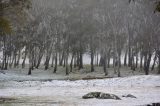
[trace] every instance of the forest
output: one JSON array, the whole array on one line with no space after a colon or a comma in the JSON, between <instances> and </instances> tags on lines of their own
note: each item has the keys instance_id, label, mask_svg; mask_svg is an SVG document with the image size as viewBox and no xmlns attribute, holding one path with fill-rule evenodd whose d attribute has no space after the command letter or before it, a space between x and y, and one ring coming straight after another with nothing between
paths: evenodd
<instances>
[{"instance_id":1,"label":"forest","mask_svg":"<svg viewBox=\"0 0 160 106\"><path fill-rule=\"evenodd\" d=\"M29 67L28 75L30 75L32 69L37 68L43 63L46 71L50 67L54 67L53 73L56 73L58 65L65 67L67 76L71 72L74 67L78 67L78 69L84 68L83 59L83 55L87 53L90 57L90 71L93 72L95 66L103 66L104 74L107 75L109 70L106 70L112 65L116 73L121 77L120 70L121 66L123 65L130 68L135 71L137 69L144 71L147 76L150 70L156 70L159 75L160 73L160 38L159 34L160 30L160 17L157 5L149 0L145 1L136 1L118 0L120 1L112 0L73 0L48 0L47 2L43 0L25 1L24 4L22 0L10 1L12 3L5 3L5 0L1 0L3 6L4 4L4 13L2 10L2 15L12 21L11 23L1 17L1 23L3 28L1 30L1 69L6 70L9 68L16 67L14 68L21 66L23 69L27 63ZM113 64L110 63L111 59L113 60ZM125 60L121 60L123 56ZM157 10L155 13L155 6ZM16 8L15 11L11 9ZM22 62L20 63L21 58ZM151 65L152 58L153 60Z\"/></svg>"},{"instance_id":2,"label":"forest","mask_svg":"<svg viewBox=\"0 0 160 106\"><path fill-rule=\"evenodd\" d=\"M50 83L49 86L53 87L59 86L63 88L54 89L52 93L60 95L55 93L57 89L61 89L64 94L66 92L63 90L70 86L74 88L79 86L75 83L79 83L81 87L87 86L87 82L79 82L64 82L55 81L60 77L61 80L80 80L84 79L89 81L89 86L94 92L94 85L96 91L102 86L109 86L112 81L111 79L105 79L115 77L120 79L115 79L116 89L126 84L134 82L133 85L133 91L138 86L142 86L149 90L148 84L158 88L152 89L155 93L152 95L157 95L155 100L160 101L160 95L156 92L159 92L160 72L160 0L0 0L0 90L4 87L16 88L12 81L20 86L20 82L24 87L32 86L34 90L35 82L33 81L39 81L37 86L41 87L49 85L43 85ZM8 91L8 89L3 89L0 93L0 105L3 96L7 95L7 93L2 93ZM122 85L121 84L121 78L129 76L124 73L130 73L132 79L124 79ZM137 85L138 78L144 80ZM86 105L94 105L85 101ZM82 90L82 94L88 93L80 88ZM31 81L29 86L26 81ZM114 87L114 83L112 83L110 87ZM75 79L70 79L73 75ZM94 82L88 80L92 78ZM148 104L149 100L147 97L148 102L143 102ZM41 89L46 91L45 87ZM105 84L102 79L107 82ZM114 90L110 92L116 93ZM8 99L5 101L12 100L13 99ZM115 101L113 105L117 105ZM102 87L104 92L105 91L104 87ZM47 97L50 94L46 93ZM75 103L71 103L66 106L70 105ZM96 92L100 95L102 93ZM108 94L103 93L104 96ZM15 91L16 93L21 91ZM80 100L76 98L78 102ZM103 105L106 103L105 100ZM34 96L29 94L27 95Z\"/></svg>"}]
</instances>

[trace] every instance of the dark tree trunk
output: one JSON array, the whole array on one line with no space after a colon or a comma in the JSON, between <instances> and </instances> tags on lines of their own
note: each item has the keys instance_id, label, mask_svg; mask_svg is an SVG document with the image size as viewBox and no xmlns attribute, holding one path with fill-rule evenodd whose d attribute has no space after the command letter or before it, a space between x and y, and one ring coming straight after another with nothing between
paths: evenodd
<instances>
[{"instance_id":1,"label":"dark tree trunk","mask_svg":"<svg viewBox=\"0 0 160 106\"><path fill-rule=\"evenodd\" d=\"M109 69L110 67L110 58L109 56L107 60L109 61L107 61L108 67Z\"/></svg>"},{"instance_id":2,"label":"dark tree trunk","mask_svg":"<svg viewBox=\"0 0 160 106\"><path fill-rule=\"evenodd\" d=\"M97 51L97 57L96 60L97 58L96 62L98 68L99 65L99 55Z\"/></svg>"},{"instance_id":3,"label":"dark tree trunk","mask_svg":"<svg viewBox=\"0 0 160 106\"><path fill-rule=\"evenodd\" d=\"M65 63L66 71L66 75L70 75L69 74L68 62L69 54L69 44L67 44L67 50L65 54Z\"/></svg>"},{"instance_id":4,"label":"dark tree trunk","mask_svg":"<svg viewBox=\"0 0 160 106\"><path fill-rule=\"evenodd\" d=\"M94 54L93 41L93 36L91 36L90 40L91 38L90 43L90 48L91 52L90 50L91 56L91 64L90 62L91 68L91 72L92 72L96 71L94 69Z\"/></svg>"},{"instance_id":5,"label":"dark tree trunk","mask_svg":"<svg viewBox=\"0 0 160 106\"><path fill-rule=\"evenodd\" d=\"M103 67L105 75L106 77L108 75L107 66L106 67L107 63L106 60L107 62L107 57L105 53L104 55L104 62Z\"/></svg>"},{"instance_id":6,"label":"dark tree trunk","mask_svg":"<svg viewBox=\"0 0 160 106\"><path fill-rule=\"evenodd\" d=\"M66 75L69 75L69 71L68 64L68 55L66 55L65 59L66 63L65 61L66 73Z\"/></svg>"},{"instance_id":7,"label":"dark tree trunk","mask_svg":"<svg viewBox=\"0 0 160 106\"><path fill-rule=\"evenodd\" d=\"M132 63L131 70L135 71L136 69L134 56L132 56Z\"/></svg>"},{"instance_id":8,"label":"dark tree trunk","mask_svg":"<svg viewBox=\"0 0 160 106\"><path fill-rule=\"evenodd\" d=\"M62 56L60 60L60 61L59 65L62 66L63 65L64 57L64 52L63 50Z\"/></svg>"},{"instance_id":9,"label":"dark tree trunk","mask_svg":"<svg viewBox=\"0 0 160 106\"><path fill-rule=\"evenodd\" d=\"M76 63L79 68L80 64L80 60L79 53L77 51L77 55L76 62L78 63Z\"/></svg>"},{"instance_id":10,"label":"dark tree trunk","mask_svg":"<svg viewBox=\"0 0 160 106\"><path fill-rule=\"evenodd\" d=\"M82 51L80 51L80 55L79 62L79 69L83 69L83 55Z\"/></svg>"},{"instance_id":11,"label":"dark tree trunk","mask_svg":"<svg viewBox=\"0 0 160 106\"><path fill-rule=\"evenodd\" d=\"M74 60L74 68L76 68L77 64L77 57L75 55Z\"/></svg>"},{"instance_id":12,"label":"dark tree trunk","mask_svg":"<svg viewBox=\"0 0 160 106\"><path fill-rule=\"evenodd\" d=\"M114 74L118 73L117 72L116 69L117 63L116 65L117 61L116 53L114 51L113 62Z\"/></svg>"},{"instance_id":13,"label":"dark tree trunk","mask_svg":"<svg viewBox=\"0 0 160 106\"><path fill-rule=\"evenodd\" d=\"M28 54L29 52L29 68L28 75L31 75L33 73L31 72L33 69L33 60L34 56L33 52L34 48L32 45L29 45Z\"/></svg>"},{"instance_id":14,"label":"dark tree trunk","mask_svg":"<svg viewBox=\"0 0 160 106\"><path fill-rule=\"evenodd\" d=\"M138 68L138 52L136 55L136 64L135 68Z\"/></svg>"},{"instance_id":15,"label":"dark tree trunk","mask_svg":"<svg viewBox=\"0 0 160 106\"><path fill-rule=\"evenodd\" d=\"M104 59L101 55L100 59L99 66L103 66L104 64Z\"/></svg>"},{"instance_id":16,"label":"dark tree trunk","mask_svg":"<svg viewBox=\"0 0 160 106\"><path fill-rule=\"evenodd\" d=\"M129 44L128 55L128 66L131 67L132 58L131 60L132 57L131 56L131 45L129 40Z\"/></svg>"},{"instance_id":17,"label":"dark tree trunk","mask_svg":"<svg viewBox=\"0 0 160 106\"><path fill-rule=\"evenodd\" d=\"M7 50L6 45L6 35L4 35L3 40L4 45L3 56L2 69L3 70L7 70L7 57L6 48Z\"/></svg>"},{"instance_id":18,"label":"dark tree trunk","mask_svg":"<svg viewBox=\"0 0 160 106\"><path fill-rule=\"evenodd\" d=\"M70 72L72 72L73 66L74 53L73 52L70 64Z\"/></svg>"},{"instance_id":19,"label":"dark tree trunk","mask_svg":"<svg viewBox=\"0 0 160 106\"><path fill-rule=\"evenodd\" d=\"M17 64L16 66L17 56L17 52L15 52L15 56L14 63L14 68L16 68Z\"/></svg>"},{"instance_id":20,"label":"dark tree trunk","mask_svg":"<svg viewBox=\"0 0 160 106\"><path fill-rule=\"evenodd\" d=\"M51 52L50 50L46 57L45 68L46 71L49 67L49 64L51 56Z\"/></svg>"},{"instance_id":21,"label":"dark tree trunk","mask_svg":"<svg viewBox=\"0 0 160 106\"><path fill-rule=\"evenodd\" d=\"M47 55L45 63L45 69L46 71L49 67L49 63L50 59Z\"/></svg>"},{"instance_id":22,"label":"dark tree trunk","mask_svg":"<svg viewBox=\"0 0 160 106\"><path fill-rule=\"evenodd\" d=\"M110 55L111 49L109 49L107 59L108 60L107 63L108 68L110 68L110 60L111 56Z\"/></svg>"},{"instance_id":23,"label":"dark tree trunk","mask_svg":"<svg viewBox=\"0 0 160 106\"><path fill-rule=\"evenodd\" d=\"M145 56L145 74L148 75L149 75L149 71L150 65L152 54L150 53L149 52L148 57L148 59L146 54Z\"/></svg>"},{"instance_id":24,"label":"dark tree trunk","mask_svg":"<svg viewBox=\"0 0 160 106\"><path fill-rule=\"evenodd\" d=\"M157 53L158 57L158 74L160 74L160 49Z\"/></svg>"},{"instance_id":25,"label":"dark tree trunk","mask_svg":"<svg viewBox=\"0 0 160 106\"><path fill-rule=\"evenodd\" d=\"M55 62L54 73L56 73L57 69L57 60L58 60L57 56L57 52L56 51L55 58Z\"/></svg>"},{"instance_id":26,"label":"dark tree trunk","mask_svg":"<svg viewBox=\"0 0 160 106\"><path fill-rule=\"evenodd\" d=\"M54 58L55 58L53 54L52 56L52 60L51 67L55 66L54 65Z\"/></svg>"},{"instance_id":27,"label":"dark tree trunk","mask_svg":"<svg viewBox=\"0 0 160 106\"><path fill-rule=\"evenodd\" d=\"M36 67L38 69L41 63L41 61L43 57L44 53L43 55L44 51L43 49L45 48L40 48L40 53L39 53L37 62Z\"/></svg>"},{"instance_id":28,"label":"dark tree trunk","mask_svg":"<svg viewBox=\"0 0 160 106\"><path fill-rule=\"evenodd\" d=\"M124 66L127 66L127 58L128 50L126 50L124 60Z\"/></svg>"},{"instance_id":29,"label":"dark tree trunk","mask_svg":"<svg viewBox=\"0 0 160 106\"><path fill-rule=\"evenodd\" d=\"M116 66L118 66L117 71L118 77L121 77L120 69L121 65L121 51L119 51L118 56L118 63L117 61L118 65Z\"/></svg>"},{"instance_id":30,"label":"dark tree trunk","mask_svg":"<svg viewBox=\"0 0 160 106\"><path fill-rule=\"evenodd\" d=\"M32 68L33 67L29 67L28 75L31 75L32 73L31 74Z\"/></svg>"},{"instance_id":31,"label":"dark tree trunk","mask_svg":"<svg viewBox=\"0 0 160 106\"><path fill-rule=\"evenodd\" d=\"M157 58L157 54L156 53L153 61L153 64L151 69L153 72Z\"/></svg>"},{"instance_id":32,"label":"dark tree trunk","mask_svg":"<svg viewBox=\"0 0 160 106\"><path fill-rule=\"evenodd\" d=\"M4 63L5 61L4 65L5 63L4 70L6 70L8 69L8 58L7 60L8 56L6 54L5 59Z\"/></svg>"},{"instance_id":33,"label":"dark tree trunk","mask_svg":"<svg viewBox=\"0 0 160 106\"><path fill-rule=\"evenodd\" d=\"M92 49L91 50L91 72L94 72L94 53Z\"/></svg>"},{"instance_id":34,"label":"dark tree trunk","mask_svg":"<svg viewBox=\"0 0 160 106\"><path fill-rule=\"evenodd\" d=\"M41 54L38 59L37 62L36 68L38 69L41 63L41 62L43 55L44 54Z\"/></svg>"},{"instance_id":35,"label":"dark tree trunk","mask_svg":"<svg viewBox=\"0 0 160 106\"><path fill-rule=\"evenodd\" d=\"M66 61L64 57L63 63L63 67L67 66L66 65Z\"/></svg>"},{"instance_id":36,"label":"dark tree trunk","mask_svg":"<svg viewBox=\"0 0 160 106\"><path fill-rule=\"evenodd\" d=\"M16 64L16 66L19 66L19 63L21 55L21 51L19 49L18 54L18 58Z\"/></svg>"}]
</instances>

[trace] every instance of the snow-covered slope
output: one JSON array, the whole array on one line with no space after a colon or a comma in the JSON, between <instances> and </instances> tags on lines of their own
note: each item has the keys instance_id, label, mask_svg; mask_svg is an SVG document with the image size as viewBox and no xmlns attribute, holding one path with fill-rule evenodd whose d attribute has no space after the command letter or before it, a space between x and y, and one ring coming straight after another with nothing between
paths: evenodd
<instances>
[{"instance_id":1,"label":"snow-covered slope","mask_svg":"<svg viewBox=\"0 0 160 106\"><path fill-rule=\"evenodd\" d=\"M97 80L80 80L74 81L64 80L60 80L44 81L38 81L38 78L37 81L11 81L7 81L5 86L18 87L24 87L33 86L50 87L89 87L87 86L92 87L154 87L159 86L160 88L160 76L151 75L145 76L146 75L143 75L139 76L134 76L130 77L116 78L105 79ZM10 77L9 76L5 75L0 75L1 79L3 77L5 77L6 79ZM22 76L18 78L20 79L24 77ZM28 80L29 80L30 77L28 77Z\"/></svg>"},{"instance_id":2,"label":"snow-covered slope","mask_svg":"<svg viewBox=\"0 0 160 106\"><path fill-rule=\"evenodd\" d=\"M8 103L14 106L35 106L33 105L50 106L60 105L67 106L107 106L117 106L115 105L122 106L126 106L143 105L147 104L160 102L160 76L151 75L145 76L146 75L128 77L118 78L105 79L97 80L79 80L75 81L63 80L41 81L19 81L21 82L7 80L8 77L9 78L8 74L0 74L0 77L3 78L5 77L6 79L5 81L0 80L0 97L13 97L17 99L18 100L12 103ZM122 100L103 100L93 99L85 100L81 98L85 94L93 91L97 91L102 92L115 94L119 96ZM131 94L137 97L138 98L125 98L121 96L127 94ZM22 78L25 76L22 76L18 78ZM23 102L20 105L19 102Z\"/></svg>"}]
</instances>

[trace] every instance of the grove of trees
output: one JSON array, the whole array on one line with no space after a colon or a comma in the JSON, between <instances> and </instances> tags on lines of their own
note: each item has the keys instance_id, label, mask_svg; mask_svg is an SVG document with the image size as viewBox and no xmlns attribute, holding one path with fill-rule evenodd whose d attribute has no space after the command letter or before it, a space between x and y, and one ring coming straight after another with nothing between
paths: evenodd
<instances>
[{"instance_id":1,"label":"grove of trees","mask_svg":"<svg viewBox=\"0 0 160 106\"><path fill-rule=\"evenodd\" d=\"M95 66L103 67L104 74L108 75L108 67L113 67L115 72L120 78L122 65L129 67L134 71L138 69L148 75L151 70L156 70L159 75L160 73L160 18L159 10L160 5L159 1L152 2L149 0L88 0L15 0L0 0L1 9L0 18L0 38L1 60L0 66L3 71L13 67L20 67L25 68L27 63L29 64L28 75L31 75L34 68L38 68L42 65L44 65L46 70L50 67L54 67L53 73L56 73L59 65L65 67L67 76L75 68L81 69L84 68L84 60L83 56L86 54L90 54L90 71L95 72ZM111 60L113 60L113 64L111 64Z\"/></svg>"}]
</instances>

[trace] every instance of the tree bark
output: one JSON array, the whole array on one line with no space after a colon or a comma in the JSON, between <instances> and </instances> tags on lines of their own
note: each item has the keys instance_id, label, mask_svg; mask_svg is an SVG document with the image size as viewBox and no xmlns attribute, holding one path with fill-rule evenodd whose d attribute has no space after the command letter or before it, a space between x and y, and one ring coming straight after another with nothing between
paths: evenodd
<instances>
[{"instance_id":1,"label":"tree bark","mask_svg":"<svg viewBox=\"0 0 160 106\"><path fill-rule=\"evenodd\" d=\"M70 72L72 72L73 66L74 53L73 52L70 64Z\"/></svg>"},{"instance_id":2,"label":"tree bark","mask_svg":"<svg viewBox=\"0 0 160 106\"><path fill-rule=\"evenodd\" d=\"M126 50L124 60L124 66L127 66L127 58L128 50Z\"/></svg>"},{"instance_id":3,"label":"tree bark","mask_svg":"<svg viewBox=\"0 0 160 106\"><path fill-rule=\"evenodd\" d=\"M157 58L157 54L156 53L153 61L153 64L151 69L153 72Z\"/></svg>"},{"instance_id":4,"label":"tree bark","mask_svg":"<svg viewBox=\"0 0 160 106\"><path fill-rule=\"evenodd\" d=\"M51 67L55 66L54 65L54 59L55 57L52 53L52 60Z\"/></svg>"},{"instance_id":5,"label":"tree bark","mask_svg":"<svg viewBox=\"0 0 160 106\"><path fill-rule=\"evenodd\" d=\"M19 63L21 55L21 50L18 50L18 58L16 63L16 67L20 66L19 65Z\"/></svg>"},{"instance_id":6,"label":"tree bark","mask_svg":"<svg viewBox=\"0 0 160 106\"><path fill-rule=\"evenodd\" d=\"M151 53L148 53L148 56L147 56L147 54L145 55L145 67L144 70L145 70L145 73L146 75L149 75L149 68L150 68L151 57L152 57L152 54ZM148 58L147 58L148 57Z\"/></svg>"},{"instance_id":7,"label":"tree bark","mask_svg":"<svg viewBox=\"0 0 160 106\"><path fill-rule=\"evenodd\" d=\"M60 61L59 65L62 66L63 64L64 56L64 52L63 50L62 56L60 60Z\"/></svg>"},{"instance_id":8,"label":"tree bark","mask_svg":"<svg viewBox=\"0 0 160 106\"><path fill-rule=\"evenodd\" d=\"M106 77L108 75L107 66L106 67L107 63L106 60L107 62L107 57L105 52L104 57L104 62L103 67L105 75Z\"/></svg>"},{"instance_id":9,"label":"tree bark","mask_svg":"<svg viewBox=\"0 0 160 106\"><path fill-rule=\"evenodd\" d=\"M22 68L25 68L25 63L27 55L27 46L25 50L25 54L22 64Z\"/></svg>"},{"instance_id":10,"label":"tree bark","mask_svg":"<svg viewBox=\"0 0 160 106\"><path fill-rule=\"evenodd\" d=\"M109 49L107 59L108 60L107 63L108 68L110 68L110 60L111 56L110 55L111 49Z\"/></svg>"},{"instance_id":11,"label":"tree bark","mask_svg":"<svg viewBox=\"0 0 160 106\"><path fill-rule=\"evenodd\" d=\"M83 69L83 55L82 51L80 51L80 55L79 62L79 69Z\"/></svg>"},{"instance_id":12,"label":"tree bark","mask_svg":"<svg viewBox=\"0 0 160 106\"><path fill-rule=\"evenodd\" d=\"M157 50L158 60L158 74L160 74L160 49L158 52Z\"/></svg>"},{"instance_id":13,"label":"tree bark","mask_svg":"<svg viewBox=\"0 0 160 106\"><path fill-rule=\"evenodd\" d=\"M58 72L57 71L57 60L58 60L57 56L57 52L56 51L55 58L55 62L54 73Z\"/></svg>"}]
</instances>

